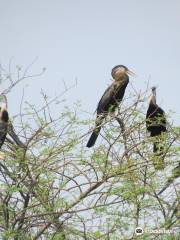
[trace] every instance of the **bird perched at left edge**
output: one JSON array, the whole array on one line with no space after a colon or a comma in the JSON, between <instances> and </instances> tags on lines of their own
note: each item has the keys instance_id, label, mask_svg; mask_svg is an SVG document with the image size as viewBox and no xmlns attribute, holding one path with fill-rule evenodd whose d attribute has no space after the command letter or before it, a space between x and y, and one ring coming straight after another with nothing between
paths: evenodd
<instances>
[{"instance_id":1,"label":"bird perched at left edge","mask_svg":"<svg viewBox=\"0 0 180 240\"><path fill-rule=\"evenodd\" d=\"M11 123L9 127L9 115L7 109L7 101L6 96L2 95L1 94L1 98L4 98L0 100L0 150L2 146L3 145L6 138L7 133L9 132L10 135L16 143L18 145L21 147L25 147L24 146L21 142L18 137L15 133L13 129L13 125L12 127ZM9 130L10 129L12 130Z\"/></svg>"},{"instance_id":2,"label":"bird perched at left edge","mask_svg":"<svg viewBox=\"0 0 180 240\"><path fill-rule=\"evenodd\" d=\"M126 66L122 65L116 65L112 70L111 74L114 80L112 84L107 88L99 102L97 108L97 114L95 124L95 128L92 133L86 146L89 148L93 146L95 143L100 132L101 128L101 126L105 117L110 113L114 112L122 100L125 92L125 90L129 82L129 75L133 74Z\"/></svg>"},{"instance_id":3,"label":"bird perched at left edge","mask_svg":"<svg viewBox=\"0 0 180 240\"><path fill-rule=\"evenodd\" d=\"M8 125L9 117L7 110L7 102L5 97L3 96L5 100L3 103L1 100L0 105L0 148L1 148L5 140L7 133L8 129Z\"/></svg>"}]
</instances>

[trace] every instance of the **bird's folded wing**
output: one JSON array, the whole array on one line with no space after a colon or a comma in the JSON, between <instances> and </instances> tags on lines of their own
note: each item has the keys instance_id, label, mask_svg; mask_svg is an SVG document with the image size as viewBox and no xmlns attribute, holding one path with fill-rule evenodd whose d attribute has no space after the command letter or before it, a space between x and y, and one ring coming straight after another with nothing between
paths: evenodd
<instances>
[{"instance_id":1,"label":"bird's folded wing","mask_svg":"<svg viewBox=\"0 0 180 240\"><path fill-rule=\"evenodd\" d=\"M116 90L116 86L114 83L110 85L106 90L100 100L98 104L97 111L97 113L102 113L103 111L107 111L107 108L109 104L113 98L114 97L114 93Z\"/></svg>"}]
</instances>

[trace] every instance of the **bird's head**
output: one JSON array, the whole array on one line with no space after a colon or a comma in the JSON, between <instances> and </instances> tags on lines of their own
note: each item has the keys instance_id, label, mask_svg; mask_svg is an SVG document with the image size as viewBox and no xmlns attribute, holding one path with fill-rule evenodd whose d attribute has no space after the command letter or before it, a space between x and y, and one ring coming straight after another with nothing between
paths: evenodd
<instances>
[{"instance_id":1,"label":"bird's head","mask_svg":"<svg viewBox=\"0 0 180 240\"><path fill-rule=\"evenodd\" d=\"M111 74L113 78L116 82L116 80L121 80L128 75L134 75L134 73L129 70L126 66L122 65L119 65L115 66L112 70Z\"/></svg>"},{"instance_id":2,"label":"bird's head","mask_svg":"<svg viewBox=\"0 0 180 240\"><path fill-rule=\"evenodd\" d=\"M154 86L150 89L152 90L152 94L150 99L150 103L151 101L155 106L156 104L156 86Z\"/></svg>"},{"instance_id":3,"label":"bird's head","mask_svg":"<svg viewBox=\"0 0 180 240\"><path fill-rule=\"evenodd\" d=\"M156 88L158 87L154 86L151 88L152 92L152 93L156 93Z\"/></svg>"}]
</instances>

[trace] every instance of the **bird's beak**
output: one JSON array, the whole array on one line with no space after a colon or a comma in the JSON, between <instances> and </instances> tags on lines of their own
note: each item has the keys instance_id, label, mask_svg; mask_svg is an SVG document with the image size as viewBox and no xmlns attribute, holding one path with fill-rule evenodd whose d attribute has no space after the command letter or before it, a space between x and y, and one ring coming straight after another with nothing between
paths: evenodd
<instances>
[{"instance_id":1,"label":"bird's beak","mask_svg":"<svg viewBox=\"0 0 180 240\"><path fill-rule=\"evenodd\" d=\"M136 75L136 74L128 69L127 72L127 74L135 77Z\"/></svg>"}]
</instances>

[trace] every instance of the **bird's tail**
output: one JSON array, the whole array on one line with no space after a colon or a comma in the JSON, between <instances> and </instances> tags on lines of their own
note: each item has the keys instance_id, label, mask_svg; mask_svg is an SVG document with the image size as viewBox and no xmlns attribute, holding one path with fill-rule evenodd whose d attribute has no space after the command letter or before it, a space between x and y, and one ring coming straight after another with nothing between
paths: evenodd
<instances>
[{"instance_id":1,"label":"bird's tail","mask_svg":"<svg viewBox=\"0 0 180 240\"><path fill-rule=\"evenodd\" d=\"M26 148L26 145L25 147L24 143L21 142L21 141L15 132L13 126L11 122L8 126L8 133L17 145L22 148Z\"/></svg>"},{"instance_id":2,"label":"bird's tail","mask_svg":"<svg viewBox=\"0 0 180 240\"><path fill-rule=\"evenodd\" d=\"M156 170L163 170L165 167L164 160L164 156L165 150L162 142L159 142L157 141L153 143L153 148L154 156L153 160L154 166Z\"/></svg>"},{"instance_id":3,"label":"bird's tail","mask_svg":"<svg viewBox=\"0 0 180 240\"><path fill-rule=\"evenodd\" d=\"M100 132L102 123L105 116L103 115L105 114L100 114L98 115L97 115L95 124L95 128L92 133L86 146L87 147L89 148L93 146L95 143Z\"/></svg>"},{"instance_id":4,"label":"bird's tail","mask_svg":"<svg viewBox=\"0 0 180 240\"><path fill-rule=\"evenodd\" d=\"M102 127L99 127L95 129L91 135L86 146L86 147L90 148L90 147L94 146L95 143L100 132L101 128Z\"/></svg>"}]
</instances>

